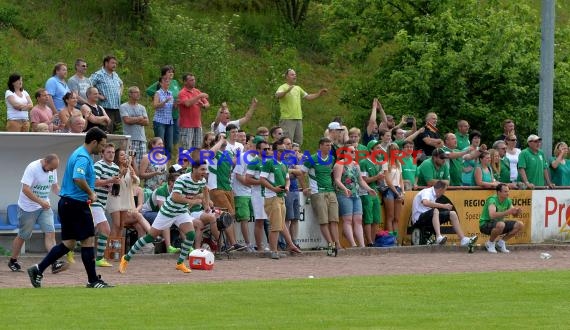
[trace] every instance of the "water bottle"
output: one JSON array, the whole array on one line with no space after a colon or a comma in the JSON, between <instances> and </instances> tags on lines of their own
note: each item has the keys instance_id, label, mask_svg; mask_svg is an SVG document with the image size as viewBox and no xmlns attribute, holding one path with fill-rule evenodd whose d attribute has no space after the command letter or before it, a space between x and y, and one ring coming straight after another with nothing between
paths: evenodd
<instances>
[{"instance_id":1,"label":"water bottle","mask_svg":"<svg viewBox=\"0 0 570 330\"><path fill-rule=\"evenodd\" d=\"M305 202L306 205L310 205L310 196L307 196Z\"/></svg>"}]
</instances>

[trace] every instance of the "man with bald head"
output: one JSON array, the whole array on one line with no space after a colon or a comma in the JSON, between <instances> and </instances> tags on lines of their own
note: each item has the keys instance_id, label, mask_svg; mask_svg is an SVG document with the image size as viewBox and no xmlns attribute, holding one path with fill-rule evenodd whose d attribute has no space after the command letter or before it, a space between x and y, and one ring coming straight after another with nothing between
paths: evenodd
<instances>
[{"instance_id":1,"label":"man with bald head","mask_svg":"<svg viewBox=\"0 0 570 330\"><path fill-rule=\"evenodd\" d=\"M55 239L54 216L50 203L49 197L50 191L56 196L59 192L59 185L57 181L57 169L59 165L59 159L57 155L53 154L49 154L43 158L33 161L26 167L21 181L22 185L18 200L18 215L19 231L12 244L12 254L8 266L13 271L21 271L21 266L17 259L25 241L31 237L34 226L37 222L44 233L44 240L45 248L49 251L55 244ZM62 261L55 261L52 265L52 272L57 273L64 270L69 266Z\"/></svg>"}]
</instances>

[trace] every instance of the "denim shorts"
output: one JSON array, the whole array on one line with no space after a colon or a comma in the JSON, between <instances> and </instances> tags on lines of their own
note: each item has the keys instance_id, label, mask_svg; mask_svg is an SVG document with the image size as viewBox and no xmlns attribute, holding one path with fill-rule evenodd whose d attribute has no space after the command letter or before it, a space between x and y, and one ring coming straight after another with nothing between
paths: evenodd
<instances>
[{"instance_id":1,"label":"denim shorts","mask_svg":"<svg viewBox=\"0 0 570 330\"><path fill-rule=\"evenodd\" d=\"M286 216L285 220L299 220L300 218L300 200L299 196L300 192L296 191L292 191L294 192L288 192L285 198Z\"/></svg>"},{"instance_id":2,"label":"denim shorts","mask_svg":"<svg viewBox=\"0 0 570 330\"><path fill-rule=\"evenodd\" d=\"M42 208L32 212L27 212L18 207L18 211L19 231L18 236L25 240L29 239L32 235L34 225L38 223L41 229L45 233L50 233L55 232L54 223L54 216L53 212L51 208L46 210Z\"/></svg>"},{"instance_id":3,"label":"denim shorts","mask_svg":"<svg viewBox=\"0 0 570 330\"><path fill-rule=\"evenodd\" d=\"M347 198L344 194L337 194L337 198L339 205L339 212L340 216L356 215L360 215L364 212L362 210L362 205L360 197L358 195L354 195Z\"/></svg>"},{"instance_id":4,"label":"denim shorts","mask_svg":"<svg viewBox=\"0 0 570 330\"><path fill-rule=\"evenodd\" d=\"M398 198L391 188L389 188L382 193L384 199L390 200L394 200ZM401 187L397 186L395 186L395 188L401 195L402 191Z\"/></svg>"}]
</instances>

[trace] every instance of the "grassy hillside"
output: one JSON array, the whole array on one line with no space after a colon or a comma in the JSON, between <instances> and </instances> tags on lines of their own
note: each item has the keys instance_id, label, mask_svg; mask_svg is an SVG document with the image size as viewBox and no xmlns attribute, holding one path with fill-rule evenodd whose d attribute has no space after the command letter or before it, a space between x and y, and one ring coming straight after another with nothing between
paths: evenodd
<instances>
[{"instance_id":1,"label":"grassy hillside","mask_svg":"<svg viewBox=\"0 0 570 330\"><path fill-rule=\"evenodd\" d=\"M104 55L111 53L116 55L120 62L118 72L126 86L136 85L144 88L156 80L160 66L169 63L176 67L178 80L182 72L191 71L197 74L199 88L211 95L212 108L206 113L205 124L211 122L220 103L228 100L233 118L243 115L252 97L258 97L259 106L253 120L246 128L251 131L261 125L270 127L276 123L278 106L273 98L274 91L282 82L282 73L291 66L297 70L299 84L309 92L328 86L330 92L327 96L304 104L306 147L312 149L328 123L335 116L340 115L347 119L349 125L362 127L363 123L352 122L357 113L368 113L369 109L344 106L339 104L340 78L349 78L353 69L349 64L340 68L330 63L326 50L320 46L318 33L320 26L318 1L314 2L304 31L292 31L281 23L271 8L262 7L264 2L230 1L185 1L153 0L150 19L142 22L130 17L130 1L101 0L97 2L54 0L13 2L0 1L0 75L6 83L9 73L18 72L24 76L24 88L31 94L49 78L54 64L59 61L66 62L70 71L68 77L73 74L73 62L78 56L87 60L90 74L99 68ZM559 2L557 7L558 23L568 22L568 6ZM4 102L0 106L0 129L4 131L6 114ZM539 11L540 3L535 0L525 0ZM227 41L216 37L227 33ZM149 99L143 101L149 111Z\"/></svg>"}]
</instances>

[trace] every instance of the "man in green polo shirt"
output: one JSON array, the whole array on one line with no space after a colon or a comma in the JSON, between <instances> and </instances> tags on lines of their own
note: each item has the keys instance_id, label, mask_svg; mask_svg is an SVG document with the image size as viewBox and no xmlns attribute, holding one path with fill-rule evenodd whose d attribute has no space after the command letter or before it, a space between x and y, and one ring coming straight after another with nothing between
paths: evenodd
<instances>
[{"instance_id":1,"label":"man in green polo shirt","mask_svg":"<svg viewBox=\"0 0 570 330\"><path fill-rule=\"evenodd\" d=\"M450 186L462 186L463 160L476 159L476 154L471 153L472 149L468 146L460 150L458 146L459 141L455 134L451 133L447 133L444 137L444 147L442 148L445 152L449 160L448 165L449 165L450 179Z\"/></svg>"},{"instance_id":2,"label":"man in green polo shirt","mask_svg":"<svg viewBox=\"0 0 570 330\"><path fill-rule=\"evenodd\" d=\"M469 123L465 120L459 120L457 123L457 130L455 133L455 135L457 139L457 149L462 150L463 150L471 145L471 143L469 139L469 127L470 129Z\"/></svg>"},{"instance_id":3,"label":"man in green polo shirt","mask_svg":"<svg viewBox=\"0 0 570 330\"><path fill-rule=\"evenodd\" d=\"M524 183L528 188L532 189L536 186L542 186L546 185L551 188L553 187L550 178L548 167L548 163L540 147L542 140L539 136L532 134L527 139L528 147L522 151L519 155L518 161L519 181Z\"/></svg>"},{"instance_id":4,"label":"man in green polo shirt","mask_svg":"<svg viewBox=\"0 0 570 330\"><path fill-rule=\"evenodd\" d=\"M311 204L314 213L319 222L321 232L328 244L327 253L328 256L336 256L340 245L339 231L338 227L339 217L339 212L338 203L334 189L331 175L334 164L333 157L331 154L332 142L329 138L321 138L319 141L319 148L317 152L309 157L304 155L302 159L303 163L301 170L309 175L309 190L305 191L305 195L310 194Z\"/></svg>"},{"instance_id":5,"label":"man in green polo shirt","mask_svg":"<svg viewBox=\"0 0 570 330\"><path fill-rule=\"evenodd\" d=\"M517 220L504 220L505 217L511 215L516 216L521 214L521 209L517 207L513 207L511 199L509 197L509 188L507 184L501 183L496 187L496 193L486 199L480 218L480 232L490 236L489 239L484 245L489 253L497 253L497 247L500 252L507 253L511 252L507 249L505 241L513 237L522 230L524 226L522 222ZM500 236L504 236L497 240Z\"/></svg>"},{"instance_id":6,"label":"man in green polo shirt","mask_svg":"<svg viewBox=\"0 0 570 330\"><path fill-rule=\"evenodd\" d=\"M420 166L418 167L417 182L419 186L432 186L435 182L439 181L443 181L447 185L449 185L450 177L449 169L449 165L446 163L447 155L442 149L435 149L432 153L432 157L429 158L422 162Z\"/></svg>"}]
</instances>

